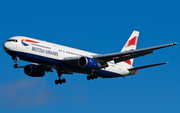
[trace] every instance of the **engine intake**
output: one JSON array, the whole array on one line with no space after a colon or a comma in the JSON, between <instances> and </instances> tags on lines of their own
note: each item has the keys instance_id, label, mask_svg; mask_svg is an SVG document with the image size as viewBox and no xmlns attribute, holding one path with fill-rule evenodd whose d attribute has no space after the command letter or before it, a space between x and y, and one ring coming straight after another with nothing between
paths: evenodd
<instances>
[{"instance_id":1,"label":"engine intake","mask_svg":"<svg viewBox=\"0 0 180 113\"><path fill-rule=\"evenodd\" d=\"M85 56L81 57L78 61L79 66L83 68L88 68L93 69L100 68L100 64L94 59L87 57L83 57Z\"/></svg>"},{"instance_id":2,"label":"engine intake","mask_svg":"<svg viewBox=\"0 0 180 113\"><path fill-rule=\"evenodd\" d=\"M31 65L26 65L24 68L24 73L29 76L34 77L43 77L45 75L45 71L42 69L37 65L29 64Z\"/></svg>"}]
</instances>

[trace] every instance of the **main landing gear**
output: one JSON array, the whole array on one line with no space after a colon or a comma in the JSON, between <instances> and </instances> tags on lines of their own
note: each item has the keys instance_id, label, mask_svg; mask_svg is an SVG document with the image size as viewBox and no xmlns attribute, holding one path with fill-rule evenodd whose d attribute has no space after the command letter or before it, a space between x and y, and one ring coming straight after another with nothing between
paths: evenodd
<instances>
[{"instance_id":1,"label":"main landing gear","mask_svg":"<svg viewBox=\"0 0 180 113\"><path fill-rule=\"evenodd\" d=\"M17 62L17 57L12 57L12 58L16 64L14 64L14 68L19 68L19 64Z\"/></svg>"},{"instance_id":2,"label":"main landing gear","mask_svg":"<svg viewBox=\"0 0 180 113\"><path fill-rule=\"evenodd\" d=\"M87 80L93 79L92 80L99 78L97 76L93 75L93 73L89 76L87 76Z\"/></svg>"},{"instance_id":3,"label":"main landing gear","mask_svg":"<svg viewBox=\"0 0 180 113\"><path fill-rule=\"evenodd\" d=\"M61 71L57 71L59 79L60 80L55 80L55 84L58 85L58 82L59 84L66 83L66 79L65 78L61 79L62 72Z\"/></svg>"}]
</instances>

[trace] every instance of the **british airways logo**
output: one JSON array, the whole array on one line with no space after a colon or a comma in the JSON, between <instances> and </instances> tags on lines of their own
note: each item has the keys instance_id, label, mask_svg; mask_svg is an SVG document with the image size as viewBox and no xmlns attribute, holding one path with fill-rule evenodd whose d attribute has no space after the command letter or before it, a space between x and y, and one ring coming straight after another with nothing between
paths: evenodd
<instances>
[{"instance_id":1,"label":"british airways logo","mask_svg":"<svg viewBox=\"0 0 180 113\"><path fill-rule=\"evenodd\" d=\"M44 53L50 55L58 56L58 52L53 51L41 48L37 47L32 47L32 51L39 52L40 53Z\"/></svg>"},{"instance_id":2,"label":"british airways logo","mask_svg":"<svg viewBox=\"0 0 180 113\"><path fill-rule=\"evenodd\" d=\"M32 40L25 39L22 39L21 42L24 46L29 46L29 43L40 43Z\"/></svg>"},{"instance_id":3,"label":"british airways logo","mask_svg":"<svg viewBox=\"0 0 180 113\"><path fill-rule=\"evenodd\" d=\"M130 47L128 46L135 45L136 47L137 43L138 37L137 36L133 37L130 41L129 39L128 41L125 45L125 47Z\"/></svg>"}]
</instances>

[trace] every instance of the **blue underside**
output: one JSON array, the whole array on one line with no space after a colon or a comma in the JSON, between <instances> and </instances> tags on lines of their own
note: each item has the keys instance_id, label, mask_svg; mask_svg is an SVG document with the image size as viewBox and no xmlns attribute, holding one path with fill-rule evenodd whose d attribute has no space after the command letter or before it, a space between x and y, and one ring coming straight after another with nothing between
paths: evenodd
<instances>
[{"instance_id":1,"label":"blue underside","mask_svg":"<svg viewBox=\"0 0 180 113\"><path fill-rule=\"evenodd\" d=\"M10 51L6 51L8 54L14 57L18 56L21 60L23 60L36 63L49 65L52 66L57 66L59 68L74 72L78 72L76 71L72 71L74 70L78 70L80 72L85 73L89 71L87 70L86 70L78 66L74 66L70 65L65 62L64 61L50 58L37 55L21 52L11 51ZM107 78L118 77L122 76L122 75L115 73L104 70L96 70L95 72L94 70L94 75L98 76L99 77Z\"/></svg>"}]
</instances>

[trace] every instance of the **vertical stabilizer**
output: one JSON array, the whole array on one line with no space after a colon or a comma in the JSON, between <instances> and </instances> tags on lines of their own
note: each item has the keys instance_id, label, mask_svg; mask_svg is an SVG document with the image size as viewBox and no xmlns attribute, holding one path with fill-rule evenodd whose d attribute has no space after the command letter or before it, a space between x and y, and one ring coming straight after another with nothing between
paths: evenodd
<instances>
[{"instance_id":1,"label":"vertical stabilizer","mask_svg":"<svg viewBox=\"0 0 180 113\"><path fill-rule=\"evenodd\" d=\"M121 52L135 50L137 46L138 36L139 38L139 32L134 30L133 32L126 43L121 51ZM133 63L133 59L130 59L125 62L128 63L130 65L134 64Z\"/></svg>"}]
</instances>

